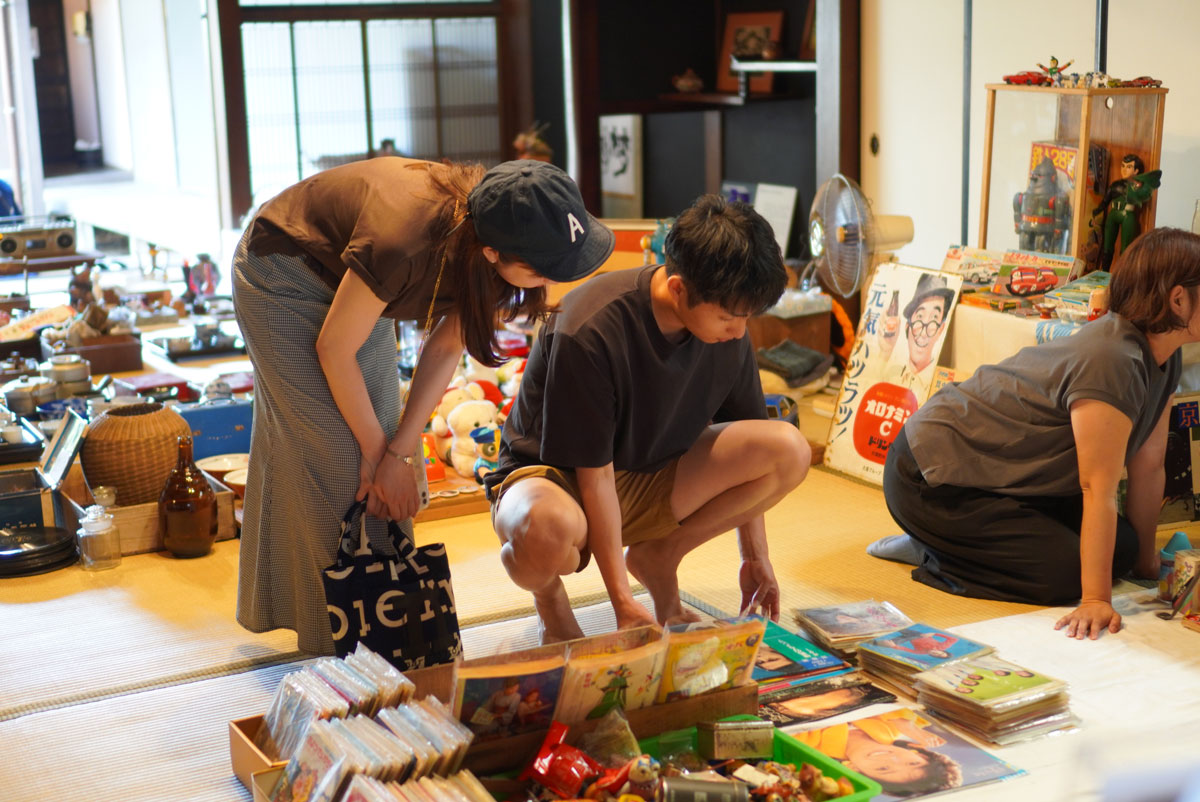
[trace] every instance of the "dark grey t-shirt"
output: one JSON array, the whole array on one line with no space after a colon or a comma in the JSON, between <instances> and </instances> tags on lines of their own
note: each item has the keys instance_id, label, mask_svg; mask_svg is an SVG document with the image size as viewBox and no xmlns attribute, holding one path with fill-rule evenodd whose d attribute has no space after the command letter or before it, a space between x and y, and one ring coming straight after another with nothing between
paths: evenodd
<instances>
[{"instance_id":1,"label":"dark grey t-shirt","mask_svg":"<svg viewBox=\"0 0 1200 802\"><path fill-rule=\"evenodd\" d=\"M1156 364L1145 336L1126 320L1112 313L1086 325L1076 335L1025 348L997 365L984 365L966 382L945 386L907 421L904 428L910 447L926 481L932 486L946 484L1028 496L1067 496L1081 493L1070 408L1074 400L1093 399L1108 403L1129 417L1133 425L1126 449L1125 463L1143 446L1179 381L1182 355L1177 351L1161 366Z\"/></svg>"},{"instance_id":2,"label":"dark grey t-shirt","mask_svg":"<svg viewBox=\"0 0 1200 802\"><path fill-rule=\"evenodd\" d=\"M679 343L669 343L655 320L650 302L650 283L655 266L602 274L571 291L538 335L526 365L518 395L504 428L498 469L485 477L489 495L512 470L525 465L544 464L562 468L599 467L612 462L616 470L655 472L688 450L711 422L766 418L766 409L749 334L736 341L707 344L689 335Z\"/></svg>"}]
</instances>

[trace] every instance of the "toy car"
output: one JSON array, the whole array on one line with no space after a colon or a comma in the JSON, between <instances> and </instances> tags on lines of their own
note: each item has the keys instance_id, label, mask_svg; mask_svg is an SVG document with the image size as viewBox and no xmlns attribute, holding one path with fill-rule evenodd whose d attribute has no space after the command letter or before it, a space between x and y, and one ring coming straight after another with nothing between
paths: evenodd
<instances>
[{"instance_id":1,"label":"toy car","mask_svg":"<svg viewBox=\"0 0 1200 802\"><path fill-rule=\"evenodd\" d=\"M1133 79L1121 81L1119 85L1123 87L1161 87L1162 81L1157 79L1153 79L1148 76L1141 76Z\"/></svg>"},{"instance_id":2,"label":"toy car","mask_svg":"<svg viewBox=\"0 0 1200 802\"><path fill-rule=\"evenodd\" d=\"M964 271L962 275L965 281L974 284L989 284L993 282L996 276L997 270L985 267L974 267Z\"/></svg>"},{"instance_id":3,"label":"toy car","mask_svg":"<svg viewBox=\"0 0 1200 802\"><path fill-rule=\"evenodd\" d=\"M1029 85L1049 85L1051 81L1050 77L1044 73L1036 71L1023 71L1015 74L1003 76L1003 79L1006 84Z\"/></svg>"},{"instance_id":4,"label":"toy car","mask_svg":"<svg viewBox=\"0 0 1200 802\"><path fill-rule=\"evenodd\" d=\"M1007 288L1012 295L1024 297L1045 292L1058 284L1058 277L1052 267L1015 267L1011 274Z\"/></svg>"}]
</instances>

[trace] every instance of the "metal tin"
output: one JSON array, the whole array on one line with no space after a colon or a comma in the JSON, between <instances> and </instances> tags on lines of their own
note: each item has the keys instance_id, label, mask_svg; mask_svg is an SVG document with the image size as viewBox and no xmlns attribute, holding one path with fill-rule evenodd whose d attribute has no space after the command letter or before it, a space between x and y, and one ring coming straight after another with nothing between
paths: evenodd
<instances>
[{"instance_id":1,"label":"metal tin","mask_svg":"<svg viewBox=\"0 0 1200 802\"><path fill-rule=\"evenodd\" d=\"M743 720L739 721L704 722L697 725L697 748L700 755L708 760L719 760L756 757L769 758L773 756L775 729L773 722L762 720Z\"/></svg>"},{"instance_id":2,"label":"metal tin","mask_svg":"<svg viewBox=\"0 0 1200 802\"><path fill-rule=\"evenodd\" d=\"M30 415L34 413L38 405L55 399L56 393L55 381L36 376L24 376L7 383L0 390L4 396L6 406L15 413L19 415Z\"/></svg>"},{"instance_id":3,"label":"metal tin","mask_svg":"<svg viewBox=\"0 0 1200 802\"><path fill-rule=\"evenodd\" d=\"M750 802L749 786L745 783L734 780L699 780L681 776L664 778L660 783L655 802Z\"/></svg>"},{"instance_id":4,"label":"metal tin","mask_svg":"<svg viewBox=\"0 0 1200 802\"><path fill-rule=\"evenodd\" d=\"M39 365L39 371L41 375L60 383L77 382L88 379L90 375L90 364L78 355L74 354L54 355Z\"/></svg>"}]
</instances>

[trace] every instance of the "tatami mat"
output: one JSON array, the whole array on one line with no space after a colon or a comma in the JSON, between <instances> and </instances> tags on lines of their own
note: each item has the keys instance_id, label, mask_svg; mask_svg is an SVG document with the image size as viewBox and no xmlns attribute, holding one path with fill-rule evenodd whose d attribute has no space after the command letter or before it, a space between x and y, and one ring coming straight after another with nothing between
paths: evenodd
<instances>
[{"instance_id":1,"label":"tatami mat","mask_svg":"<svg viewBox=\"0 0 1200 802\"><path fill-rule=\"evenodd\" d=\"M29 802L52 799L85 798L92 802L176 799L201 800L248 800L250 796L232 774L228 757L227 721L265 712L281 678L301 665L297 662L148 690L121 697L84 701L64 708L31 713L15 720L0 721L0 744L36 744L36 749L22 750L22 758L0 762L0 797L6 802ZM465 655L473 658L537 645L537 621L532 616L462 629ZM615 616L608 601L575 609L584 634L598 634L615 629ZM640 593L636 598L653 609L648 595Z\"/></svg>"},{"instance_id":2,"label":"tatami mat","mask_svg":"<svg viewBox=\"0 0 1200 802\"><path fill-rule=\"evenodd\" d=\"M872 558L865 553L866 545L879 537L899 531L887 511L880 489L816 466L801 485L766 514L770 555L780 584L784 614L797 607L816 606L873 598L890 600L916 620L943 627L1031 610L1030 606L960 598L941 593L911 580L909 567ZM509 582L500 564L496 538L486 513L420 524L416 532L420 542L445 541L450 555L460 615L468 616L488 607L531 609L529 595ZM699 600L736 614L741 602L737 571L740 559L735 533L730 532L713 539L684 559L679 574L679 586ZM599 570L594 563L581 573L565 578L572 596L604 592Z\"/></svg>"},{"instance_id":3,"label":"tatami mat","mask_svg":"<svg viewBox=\"0 0 1200 802\"><path fill-rule=\"evenodd\" d=\"M297 667L292 665L272 667L32 714L0 723L0 744L25 744L0 763L0 796L7 802L41 802L45 800L85 799L91 802L134 802L156 800L190 800L194 802L226 802L252 799L231 771L227 721L264 712L282 676Z\"/></svg>"},{"instance_id":4,"label":"tatami mat","mask_svg":"<svg viewBox=\"0 0 1200 802\"><path fill-rule=\"evenodd\" d=\"M75 566L39 576L0 580L0 620L4 620L0 665L0 720L85 699L128 692L297 658L295 634L282 630L257 635L244 630L234 619L239 541L220 541L208 557L180 561L162 553L126 557L116 569L92 573Z\"/></svg>"}]
</instances>

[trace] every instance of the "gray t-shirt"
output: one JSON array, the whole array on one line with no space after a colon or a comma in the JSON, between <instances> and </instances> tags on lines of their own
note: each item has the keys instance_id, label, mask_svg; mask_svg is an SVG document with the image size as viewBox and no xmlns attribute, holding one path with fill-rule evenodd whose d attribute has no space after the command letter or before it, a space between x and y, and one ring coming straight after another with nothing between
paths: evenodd
<instances>
[{"instance_id":1,"label":"gray t-shirt","mask_svg":"<svg viewBox=\"0 0 1200 802\"><path fill-rule=\"evenodd\" d=\"M969 380L942 388L906 422L904 430L918 466L930 486L947 484L1023 496L1070 496L1081 492L1073 431L1070 422L1070 405L1077 400L1094 399L1111 405L1130 418L1133 423L1125 454L1126 463L1143 446L1180 379L1181 356L1178 350L1161 366L1156 364L1145 336L1127 321L1112 312L1087 325L1076 335L1025 348L998 364L981 366Z\"/></svg>"}]
</instances>

